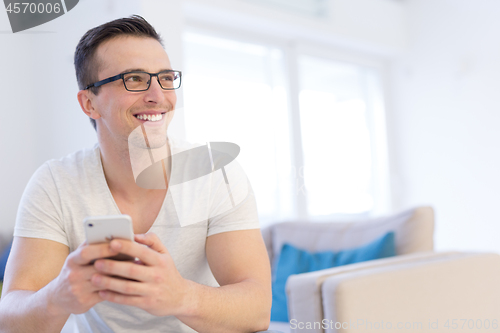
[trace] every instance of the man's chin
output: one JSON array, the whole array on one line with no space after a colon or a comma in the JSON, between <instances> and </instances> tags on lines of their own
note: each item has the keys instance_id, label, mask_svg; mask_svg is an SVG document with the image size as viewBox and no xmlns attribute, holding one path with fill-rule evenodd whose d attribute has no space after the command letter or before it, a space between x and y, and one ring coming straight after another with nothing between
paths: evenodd
<instances>
[{"instance_id":1,"label":"man's chin","mask_svg":"<svg viewBox=\"0 0 500 333\"><path fill-rule=\"evenodd\" d=\"M130 133L128 140L129 145L129 149L154 149L164 147L167 143L167 127L157 127L139 126Z\"/></svg>"},{"instance_id":2,"label":"man's chin","mask_svg":"<svg viewBox=\"0 0 500 333\"><path fill-rule=\"evenodd\" d=\"M149 148L151 149L155 149L164 147L167 143L167 137L165 132L165 135L160 137L149 137Z\"/></svg>"}]
</instances>

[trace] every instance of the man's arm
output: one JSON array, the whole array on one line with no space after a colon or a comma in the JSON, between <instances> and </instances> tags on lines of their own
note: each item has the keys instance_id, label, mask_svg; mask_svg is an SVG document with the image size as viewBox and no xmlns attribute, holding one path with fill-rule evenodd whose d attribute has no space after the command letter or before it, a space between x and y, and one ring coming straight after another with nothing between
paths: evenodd
<instances>
[{"instance_id":1,"label":"man's arm","mask_svg":"<svg viewBox=\"0 0 500 333\"><path fill-rule=\"evenodd\" d=\"M254 332L268 329L272 302L270 263L266 249L259 229L218 233L207 238L206 253L211 270L221 287L215 288L193 283L191 298L195 311L189 316L176 316L187 325L200 332Z\"/></svg>"},{"instance_id":2,"label":"man's arm","mask_svg":"<svg viewBox=\"0 0 500 333\"><path fill-rule=\"evenodd\" d=\"M22 332L53 332L61 330L69 315L65 317L61 316L52 318L46 315L50 307L50 293L42 289L59 274L64 261L68 254L68 247L62 244L53 241L41 239L15 237L6 270L0 305L0 332Z\"/></svg>"},{"instance_id":3,"label":"man's arm","mask_svg":"<svg viewBox=\"0 0 500 333\"><path fill-rule=\"evenodd\" d=\"M98 288L93 287L90 282L91 276L96 273L95 268L88 264L91 260L117 254L106 245L81 246L69 256L69 249L66 245L53 241L42 239L15 237L6 269L4 283L0 305L0 332L56 332L61 330L71 313L81 313L86 311L91 307L102 300L98 295Z\"/></svg>"}]
</instances>

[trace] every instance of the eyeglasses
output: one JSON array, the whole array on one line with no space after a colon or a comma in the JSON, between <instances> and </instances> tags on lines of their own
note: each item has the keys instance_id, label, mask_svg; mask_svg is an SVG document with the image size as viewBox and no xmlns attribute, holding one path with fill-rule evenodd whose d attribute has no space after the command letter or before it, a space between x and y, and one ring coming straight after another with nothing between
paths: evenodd
<instances>
[{"instance_id":1,"label":"eyeglasses","mask_svg":"<svg viewBox=\"0 0 500 333\"><path fill-rule=\"evenodd\" d=\"M145 91L149 89L152 77L156 76L161 88L165 90L171 90L178 89L181 84L181 71L170 70L166 70L156 73L151 73L139 71L134 71L120 74L94 83L87 86L85 90L93 87L97 87L121 79L127 91Z\"/></svg>"}]
</instances>

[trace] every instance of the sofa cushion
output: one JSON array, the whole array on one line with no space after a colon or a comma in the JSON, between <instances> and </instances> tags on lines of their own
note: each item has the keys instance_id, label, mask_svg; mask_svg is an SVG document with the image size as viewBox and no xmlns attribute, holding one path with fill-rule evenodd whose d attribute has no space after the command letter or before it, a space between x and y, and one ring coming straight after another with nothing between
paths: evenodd
<instances>
[{"instance_id":1,"label":"sofa cushion","mask_svg":"<svg viewBox=\"0 0 500 333\"><path fill-rule=\"evenodd\" d=\"M289 222L279 223L272 226L272 240L268 246L272 246L272 252L270 256L273 269L273 280L275 275L276 265L281 249L286 242L297 247L311 252L326 251L337 251L348 248L353 248L361 246L375 240L387 233L392 231L395 235L396 254L400 255L418 252L433 251L434 214L432 207L420 207L415 209L408 210L395 215L387 216L359 221L345 222Z\"/></svg>"},{"instance_id":2,"label":"sofa cushion","mask_svg":"<svg viewBox=\"0 0 500 333\"><path fill-rule=\"evenodd\" d=\"M327 251L312 253L306 250L300 249L288 243L284 244L280 253L277 265L276 276L272 286L273 300L271 314L271 321L288 321L287 307L287 303L285 291L285 285L289 275L311 272L333 267L387 257L395 256L395 251L394 232L389 232L378 239L366 245L357 248L342 250L337 252Z\"/></svg>"}]
</instances>

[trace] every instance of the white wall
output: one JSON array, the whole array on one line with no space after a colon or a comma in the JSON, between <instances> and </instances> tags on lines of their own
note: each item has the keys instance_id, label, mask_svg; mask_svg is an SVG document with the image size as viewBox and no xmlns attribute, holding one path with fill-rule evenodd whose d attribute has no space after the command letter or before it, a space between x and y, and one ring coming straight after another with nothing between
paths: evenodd
<instances>
[{"instance_id":1,"label":"white wall","mask_svg":"<svg viewBox=\"0 0 500 333\"><path fill-rule=\"evenodd\" d=\"M497 211L500 200L500 99L500 21L498 17L500 2L496 0L410 0L408 4L410 35L408 52L394 63L392 74L393 103L389 117L395 177L395 199L399 208L422 204L431 204L436 209L436 245L438 249L482 250L500 252L500 219Z\"/></svg>"},{"instance_id":2,"label":"white wall","mask_svg":"<svg viewBox=\"0 0 500 333\"><path fill-rule=\"evenodd\" d=\"M24 188L34 171L45 161L52 158L58 158L81 148L92 146L96 141L95 133L88 119L81 110L76 98L78 90L73 63L74 50L81 36L89 29L110 20L135 14L143 15L147 20L150 15L152 24L158 24L157 29L164 37L173 66L182 67L181 38L183 20L179 2L172 1L150 0L145 1L131 0L80 0L79 4L68 13L52 21L24 32L12 34L6 12L0 9L0 72L2 76L0 83L0 92L2 111L2 120L0 124L0 209L0 232L9 232L13 229L18 204ZM183 135L182 113L177 121L173 128L175 133ZM170 22L177 28L171 29L164 23Z\"/></svg>"}]
</instances>

